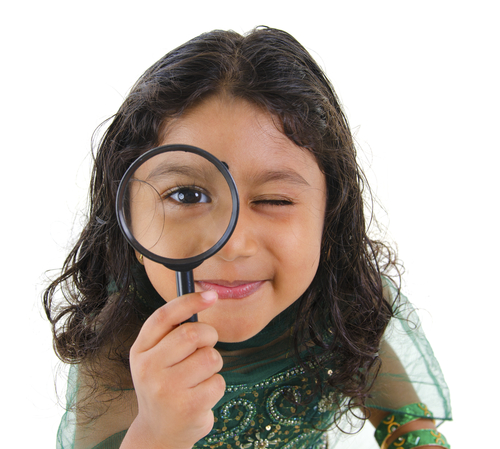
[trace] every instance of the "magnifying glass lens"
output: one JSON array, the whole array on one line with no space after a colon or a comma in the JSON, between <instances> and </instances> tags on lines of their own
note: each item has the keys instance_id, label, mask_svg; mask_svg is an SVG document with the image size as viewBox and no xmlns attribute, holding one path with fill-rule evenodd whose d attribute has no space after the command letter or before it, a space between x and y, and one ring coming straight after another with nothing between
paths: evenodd
<instances>
[{"instance_id":1,"label":"magnifying glass lens","mask_svg":"<svg viewBox=\"0 0 500 449\"><path fill-rule=\"evenodd\" d=\"M160 257L170 259L186 259L198 256L213 247L223 236L231 221L232 207L231 190L225 178L216 166L204 157L191 152L177 151L168 151L154 156L139 165L130 178L125 188L124 203L124 216L128 229L139 245Z\"/></svg>"}]
</instances>

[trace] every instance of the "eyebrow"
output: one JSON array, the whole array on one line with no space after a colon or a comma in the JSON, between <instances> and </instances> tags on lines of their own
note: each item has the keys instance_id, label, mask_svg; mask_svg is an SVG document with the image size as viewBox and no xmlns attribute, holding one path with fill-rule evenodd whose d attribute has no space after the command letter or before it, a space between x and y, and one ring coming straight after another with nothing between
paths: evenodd
<instances>
[{"instance_id":1,"label":"eyebrow","mask_svg":"<svg viewBox=\"0 0 500 449\"><path fill-rule=\"evenodd\" d=\"M207 171L198 168L193 165L189 165L168 163L161 163L152 170L147 176L146 181L150 181L167 176L172 175L181 175L193 177L195 179L208 179L211 173L207 173ZM214 165L215 172L217 170ZM213 172L211 166L210 171Z\"/></svg>"},{"instance_id":2,"label":"eyebrow","mask_svg":"<svg viewBox=\"0 0 500 449\"><path fill-rule=\"evenodd\" d=\"M254 181L261 184L273 182L284 182L301 186L311 186L298 172L290 169L283 169L281 170L268 170L264 171L253 177Z\"/></svg>"},{"instance_id":3,"label":"eyebrow","mask_svg":"<svg viewBox=\"0 0 500 449\"><path fill-rule=\"evenodd\" d=\"M191 165L165 163L161 163L148 174L146 181L154 181L155 179L173 175L181 175L190 176L196 179L209 179L212 173L207 173L206 170L201 170ZM251 177L252 181L258 184L263 184L275 182L283 182L294 185L311 187L310 185L296 170L284 168L286 169L274 170L265 170ZM215 172L218 172L215 166L213 168Z\"/></svg>"}]
</instances>

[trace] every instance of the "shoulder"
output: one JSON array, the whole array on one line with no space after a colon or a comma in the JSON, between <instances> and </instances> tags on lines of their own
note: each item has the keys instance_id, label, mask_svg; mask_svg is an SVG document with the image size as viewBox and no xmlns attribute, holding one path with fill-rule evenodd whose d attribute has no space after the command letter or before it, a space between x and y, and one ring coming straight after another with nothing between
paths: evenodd
<instances>
[{"instance_id":1,"label":"shoulder","mask_svg":"<svg viewBox=\"0 0 500 449\"><path fill-rule=\"evenodd\" d=\"M82 449L93 448L100 443L118 433L128 429L137 415L138 411L137 399L129 374L124 366L112 361L102 361L100 374L96 376L95 367L89 364L83 364L78 367L77 376L77 389L74 406L75 422L74 449Z\"/></svg>"},{"instance_id":2,"label":"shoulder","mask_svg":"<svg viewBox=\"0 0 500 449\"><path fill-rule=\"evenodd\" d=\"M136 337L136 332L124 332L120 334L114 335L112 341L97 350L92 357L88 357L81 363L75 366L73 403L69 405L73 408L74 424L74 449L86 449L93 448L102 442L120 432L127 430L137 415L138 411L137 400L128 363L128 355L131 346Z\"/></svg>"}]
</instances>

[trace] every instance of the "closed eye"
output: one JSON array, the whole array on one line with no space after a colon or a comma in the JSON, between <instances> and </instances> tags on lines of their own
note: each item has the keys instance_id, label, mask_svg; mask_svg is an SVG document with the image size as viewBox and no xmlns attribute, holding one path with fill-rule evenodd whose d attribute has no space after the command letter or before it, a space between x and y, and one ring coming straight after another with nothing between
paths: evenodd
<instances>
[{"instance_id":1,"label":"closed eye","mask_svg":"<svg viewBox=\"0 0 500 449\"><path fill-rule=\"evenodd\" d=\"M288 198L264 198L260 199L254 199L251 203L255 205L272 206L293 206L295 203L292 199Z\"/></svg>"}]
</instances>

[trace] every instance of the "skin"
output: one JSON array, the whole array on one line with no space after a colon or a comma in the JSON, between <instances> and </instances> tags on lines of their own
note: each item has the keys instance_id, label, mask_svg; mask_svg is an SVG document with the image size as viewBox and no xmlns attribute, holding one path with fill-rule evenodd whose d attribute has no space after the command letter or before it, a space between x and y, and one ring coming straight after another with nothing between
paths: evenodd
<instances>
[{"instance_id":1,"label":"skin","mask_svg":"<svg viewBox=\"0 0 500 449\"><path fill-rule=\"evenodd\" d=\"M190 448L210 431L213 425L212 409L225 392L224 380L218 373L222 367L222 358L214 348L217 341L237 342L246 340L259 332L276 316L297 300L310 284L318 267L326 199L325 180L312 155L294 144L282 134L271 115L245 101L224 97L212 97L186 113L180 118L167 124L162 144L182 143L201 147L227 163L238 187L240 198L239 220L233 235L221 251L194 270L197 292L177 299L174 272L145 258L143 262L150 281L166 302L144 324L130 354L131 370L138 403L138 412L122 444L122 448L143 447L169 449ZM199 322L180 325L194 313L198 314Z\"/></svg>"},{"instance_id":2,"label":"skin","mask_svg":"<svg viewBox=\"0 0 500 449\"><path fill-rule=\"evenodd\" d=\"M197 291L215 289L221 299L213 307L200 313L199 321L209 324L217 330L220 341L229 342L244 341L258 333L276 316L298 299L311 283L318 266L326 200L326 190L324 177L311 153L295 145L279 130L270 114L243 100L217 96L207 100L168 125L162 144L180 143L197 146L210 152L227 164L238 188L240 199L240 213L235 231L228 243L215 255L194 270ZM150 260L144 259L146 271L154 287L167 302L177 297L173 272ZM239 297L246 292L251 294Z\"/></svg>"},{"instance_id":3,"label":"skin","mask_svg":"<svg viewBox=\"0 0 500 449\"><path fill-rule=\"evenodd\" d=\"M428 429L432 430L437 431L436 427L433 421L428 419L419 419L404 425L400 427L388 438L387 443L387 447L398 438L406 433L422 429ZM370 416L369 420L375 428L379 425L384 418L390 414L380 410L374 409L370 409L369 416ZM418 446L422 449L428 449L437 448L435 446L424 445L426 446Z\"/></svg>"},{"instance_id":4,"label":"skin","mask_svg":"<svg viewBox=\"0 0 500 449\"><path fill-rule=\"evenodd\" d=\"M383 376L388 373L404 373L404 368L401 364L395 352L387 343L383 341L380 347L380 352L383 362L379 375ZM420 402L418 395L410 384L404 383L399 384L397 383L391 387L391 396L396 399L399 405ZM387 440L387 447L399 437L409 432L421 429L430 429L436 431L436 427L433 421L429 419L419 419L408 423L398 428ZM368 416L375 429L390 413L375 408L365 410L365 416ZM432 446L425 445L422 449L432 448ZM390 293L386 291L386 297L391 297Z\"/></svg>"},{"instance_id":5,"label":"skin","mask_svg":"<svg viewBox=\"0 0 500 449\"><path fill-rule=\"evenodd\" d=\"M176 299L175 273L144 257L143 262L150 281L166 302L144 324L130 354L131 369L139 410L123 441L121 448L188 449L210 432L214 421L212 409L224 394L225 382L218 372L222 367L222 357L214 348L217 341L234 342L243 341L257 334L276 316L297 300L310 284L318 267L326 199L325 179L311 154L295 145L282 133L270 114L245 101L224 96L216 96L206 100L174 121L167 123L161 144L186 144L201 147L227 163L238 188L241 202L239 220L234 233L222 250L193 271L197 292ZM427 419L402 427L392 440L402 432L432 425ZM370 420L376 427L385 415L373 409ZM182 323L195 313L199 314L199 323Z\"/></svg>"}]
</instances>

